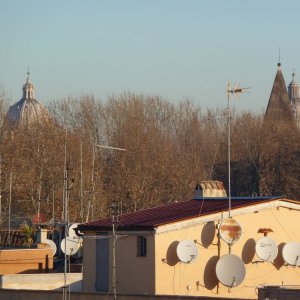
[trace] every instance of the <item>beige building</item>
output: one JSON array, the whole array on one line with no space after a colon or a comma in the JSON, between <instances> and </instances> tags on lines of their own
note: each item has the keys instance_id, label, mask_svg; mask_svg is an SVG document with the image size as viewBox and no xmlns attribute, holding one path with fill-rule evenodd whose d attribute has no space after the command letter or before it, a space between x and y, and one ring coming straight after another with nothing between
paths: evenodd
<instances>
[{"instance_id":1,"label":"beige building","mask_svg":"<svg viewBox=\"0 0 300 300\"><path fill-rule=\"evenodd\" d=\"M124 294L177 295L243 298L250 298L257 299L257 288L262 285L296 285L300 283L300 272L298 267L287 264L283 259L282 252L284 245L291 242L300 242L300 232L297 224L300 218L300 203L295 201L277 197L231 198L231 217L239 223L242 229L240 239L230 246L221 238L219 232L222 221L228 218L228 198L199 198L170 204L137 212L129 213L120 216L117 230L116 251L116 267L117 293ZM113 251L112 226L111 218L79 225L79 230L84 233L83 272L83 292L112 292ZM229 287L222 284L216 274L216 267L221 258L230 252L237 256L245 267L245 275L240 284ZM264 237L264 233L275 242L278 254L274 260L260 259L256 253L256 247L257 241ZM196 255L192 256L190 263L182 258L182 253L178 253L179 244L183 241L189 241L194 244L197 251ZM233 271L229 268L222 273L228 274Z\"/></svg>"}]
</instances>

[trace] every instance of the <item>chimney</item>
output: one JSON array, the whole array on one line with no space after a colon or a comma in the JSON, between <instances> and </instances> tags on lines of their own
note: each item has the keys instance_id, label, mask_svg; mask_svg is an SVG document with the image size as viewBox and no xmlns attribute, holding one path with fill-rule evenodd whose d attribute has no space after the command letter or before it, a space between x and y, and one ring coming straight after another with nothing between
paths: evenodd
<instances>
[{"instance_id":1,"label":"chimney","mask_svg":"<svg viewBox=\"0 0 300 300\"><path fill-rule=\"evenodd\" d=\"M212 198L227 197L227 194L224 185L221 181L201 181L201 182L197 184L195 192L195 200L199 200L205 198Z\"/></svg>"},{"instance_id":2,"label":"chimney","mask_svg":"<svg viewBox=\"0 0 300 300\"><path fill-rule=\"evenodd\" d=\"M45 242L47 239L47 229L43 228L39 228L37 232L37 243L45 243Z\"/></svg>"}]
</instances>

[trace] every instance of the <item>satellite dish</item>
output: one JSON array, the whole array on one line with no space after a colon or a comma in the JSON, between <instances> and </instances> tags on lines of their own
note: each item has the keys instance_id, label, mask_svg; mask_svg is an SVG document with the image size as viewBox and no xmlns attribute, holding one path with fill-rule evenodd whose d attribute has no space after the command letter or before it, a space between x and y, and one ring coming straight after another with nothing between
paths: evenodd
<instances>
[{"instance_id":1,"label":"satellite dish","mask_svg":"<svg viewBox=\"0 0 300 300\"><path fill-rule=\"evenodd\" d=\"M57 247L54 241L50 240L51 239L47 239L43 242L46 244L50 245L50 249L51 248L53 252L53 256L55 255L57 251Z\"/></svg>"},{"instance_id":2,"label":"satellite dish","mask_svg":"<svg viewBox=\"0 0 300 300\"><path fill-rule=\"evenodd\" d=\"M228 287L235 287L239 285L244 280L246 272L246 269L244 264L242 260L237 256L232 254L228 254L223 256L222 256L217 263L216 268L216 274L219 281L224 285Z\"/></svg>"},{"instance_id":3,"label":"satellite dish","mask_svg":"<svg viewBox=\"0 0 300 300\"><path fill-rule=\"evenodd\" d=\"M234 219L233 218L229 218L224 220L223 220L221 224L220 225L220 235L223 240L227 243L231 245L235 243L241 238L242 234L242 228L240 224Z\"/></svg>"},{"instance_id":4,"label":"satellite dish","mask_svg":"<svg viewBox=\"0 0 300 300\"><path fill-rule=\"evenodd\" d=\"M177 255L180 261L184 263L190 263L195 262L198 256L198 250L196 244L191 240L184 240L178 243L176 250L177 254Z\"/></svg>"},{"instance_id":5,"label":"satellite dish","mask_svg":"<svg viewBox=\"0 0 300 300\"><path fill-rule=\"evenodd\" d=\"M270 238L266 236L258 240L255 247L256 253L259 258L265 261L272 261L277 257L278 253L278 247L276 243Z\"/></svg>"},{"instance_id":6,"label":"satellite dish","mask_svg":"<svg viewBox=\"0 0 300 300\"><path fill-rule=\"evenodd\" d=\"M80 245L76 239L69 237L65 238L61 241L61 248L62 252L64 252L67 256L73 255L77 252Z\"/></svg>"},{"instance_id":7,"label":"satellite dish","mask_svg":"<svg viewBox=\"0 0 300 300\"><path fill-rule=\"evenodd\" d=\"M76 232L74 230L79 224L80 223L75 223L70 226L69 227L68 233L69 237L77 237Z\"/></svg>"},{"instance_id":8,"label":"satellite dish","mask_svg":"<svg viewBox=\"0 0 300 300\"><path fill-rule=\"evenodd\" d=\"M289 242L291 243L287 243L283 248L282 253L284 259L287 264L295 266L299 266L300 264L300 243L296 242Z\"/></svg>"}]
</instances>

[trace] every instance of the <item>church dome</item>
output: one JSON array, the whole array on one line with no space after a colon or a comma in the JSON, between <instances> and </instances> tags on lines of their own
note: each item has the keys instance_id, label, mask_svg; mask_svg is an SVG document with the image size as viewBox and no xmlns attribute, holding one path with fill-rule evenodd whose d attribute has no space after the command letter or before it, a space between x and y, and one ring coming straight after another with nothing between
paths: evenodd
<instances>
[{"instance_id":1,"label":"church dome","mask_svg":"<svg viewBox=\"0 0 300 300\"><path fill-rule=\"evenodd\" d=\"M48 112L44 106L37 101L34 97L34 89L33 85L30 81L29 76L29 71L28 76L26 82L23 86L22 91L23 89L23 95L21 99L16 103L10 107L6 117L7 122L10 127L27 127L35 124L50 123L51 118Z\"/></svg>"}]
</instances>

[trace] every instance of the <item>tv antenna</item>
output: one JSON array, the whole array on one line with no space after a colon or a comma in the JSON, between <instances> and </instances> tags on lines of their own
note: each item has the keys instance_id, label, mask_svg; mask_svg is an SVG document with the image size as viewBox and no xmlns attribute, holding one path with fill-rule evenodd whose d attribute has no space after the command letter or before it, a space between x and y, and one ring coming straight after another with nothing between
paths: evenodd
<instances>
[{"instance_id":1,"label":"tv antenna","mask_svg":"<svg viewBox=\"0 0 300 300\"><path fill-rule=\"evenodd\" d=\"M228 83L227 88L228 108L227 106L228 120L228 170L228 192L229 210L228 208L229 219L231 216L231 113L230 100L230 96L235 96L239 99L239 94L247 92L245 91L251 88L250 87L242 88L238 84L234 84L232 87L230 83Z\"/></svg>"}]
</instances>

